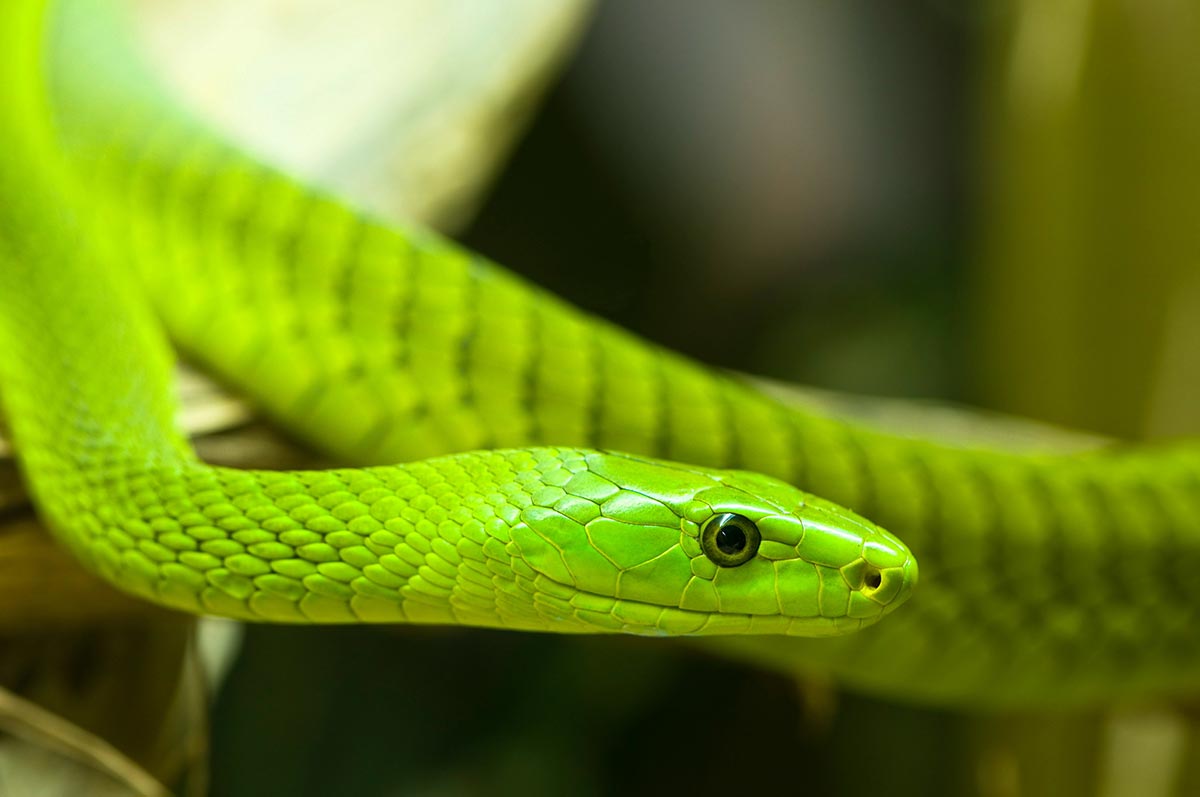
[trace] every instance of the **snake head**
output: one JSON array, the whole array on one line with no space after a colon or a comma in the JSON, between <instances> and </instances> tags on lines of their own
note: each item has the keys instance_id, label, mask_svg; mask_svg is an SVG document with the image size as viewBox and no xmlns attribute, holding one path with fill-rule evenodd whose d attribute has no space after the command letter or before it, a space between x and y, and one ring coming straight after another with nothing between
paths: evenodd
<instances>
[{"instance_id":1,"label":"snake head","mask_svg":"<svg viewBox=\"0 0 1200 797\"><path fill-rule=\"evenodd\" d=\"M752 473L704 469L610 452L577 451L567 464L572 476L524 509L511 534L521 559L545 591L539 612L543 619L581 631L611 630L655 635L744 633L831 636L851 632L875 622L908 599L917 579L917 563L902 541L850 511L777 480Z\"/></svg>"}]
</instances>

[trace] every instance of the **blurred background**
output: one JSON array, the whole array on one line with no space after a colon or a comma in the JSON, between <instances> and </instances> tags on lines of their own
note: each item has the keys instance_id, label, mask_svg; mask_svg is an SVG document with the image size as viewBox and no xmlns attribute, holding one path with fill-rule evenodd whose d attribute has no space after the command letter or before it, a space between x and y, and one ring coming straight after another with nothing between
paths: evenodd
<instances>
[{"instance_id":1,"label":"blurred background","mask_svg":"<svg viewBox=\"0 0 1200 797\"><path fill-rule=\"evenodd\" d=\"M1038 2L696 0L476 3L327 3L279 0L216 12L203 3L141 8L144 39L170 81L236 139L381 213L422 218L569 300L661 343L716 365L828 389L965 403L1130 439L1200 433L1200 148L1200 6L1183 0ZM182 792L224 795L544 795L778 793L925 795L1169 795L1200 791L1190 713L1175 705L1107 708L1073 714L1004 716L902 705L745 667L673 641L557 637L467 630L250 627L207 626L221 651L212 696L182 722L212 729L175 782Z\"/></svg>"}]
</instances>

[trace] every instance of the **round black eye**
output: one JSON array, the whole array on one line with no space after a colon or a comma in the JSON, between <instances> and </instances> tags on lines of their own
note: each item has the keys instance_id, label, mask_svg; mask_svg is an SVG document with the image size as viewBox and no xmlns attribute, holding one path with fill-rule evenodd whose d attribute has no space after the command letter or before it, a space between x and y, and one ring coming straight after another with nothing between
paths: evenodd
<instances>
[{"instance_id":1,"label":"round black eye","mask_svg":"<svg viewBox=\"0 0 1200 797\"><path fill-rule=\"evenodd\" d=\"M754 558L761 542L761 535L756 525L750 519L737 514L725 513L716 516L706 524L701 534L701 546L704 553L715 564L722 567L736 567Z\"/></svg>"}]
</instances>

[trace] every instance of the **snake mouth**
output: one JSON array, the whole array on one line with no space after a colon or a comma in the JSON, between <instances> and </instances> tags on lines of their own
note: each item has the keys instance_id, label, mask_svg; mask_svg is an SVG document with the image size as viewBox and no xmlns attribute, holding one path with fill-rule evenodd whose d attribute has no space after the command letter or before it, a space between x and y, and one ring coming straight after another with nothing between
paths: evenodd
<instances>
[{"instance_id":1,"label":"snake mouth","mask_svg":"<svg viewBox=\"0 0 1200 797\"><path fill-rule=\"evenodd\" d=\"M882 617L883 611L872 617L824 616L799 617L780 614L759 614L698 611L631 600L624 600L571 588L573 594L567 599L547 599L540 593L534 596L534 604L540 618L563 629L573 624L579 633L625 633L646 636L774 635L808 637L831 637L852 633L872 624Z\"/></svg>"}]
</instances>

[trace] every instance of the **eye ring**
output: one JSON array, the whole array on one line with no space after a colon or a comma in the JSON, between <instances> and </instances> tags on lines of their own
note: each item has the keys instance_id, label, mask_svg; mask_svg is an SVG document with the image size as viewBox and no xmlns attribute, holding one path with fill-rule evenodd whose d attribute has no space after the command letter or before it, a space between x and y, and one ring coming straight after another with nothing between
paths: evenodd
<instances>
[{"instance_id":1,"label":"eye ring","mask_svg":"<svg viewBox=\"0 0 1200 797\"><path fill-rule=\"evenodd\" d=\"M732 513L723 513L712 518L704 527L701 534L701 548L708 559L720 567L737 567L753 559L759 548L762 536L754 522L744 516Z\"/></svg>"}]
</instances>

